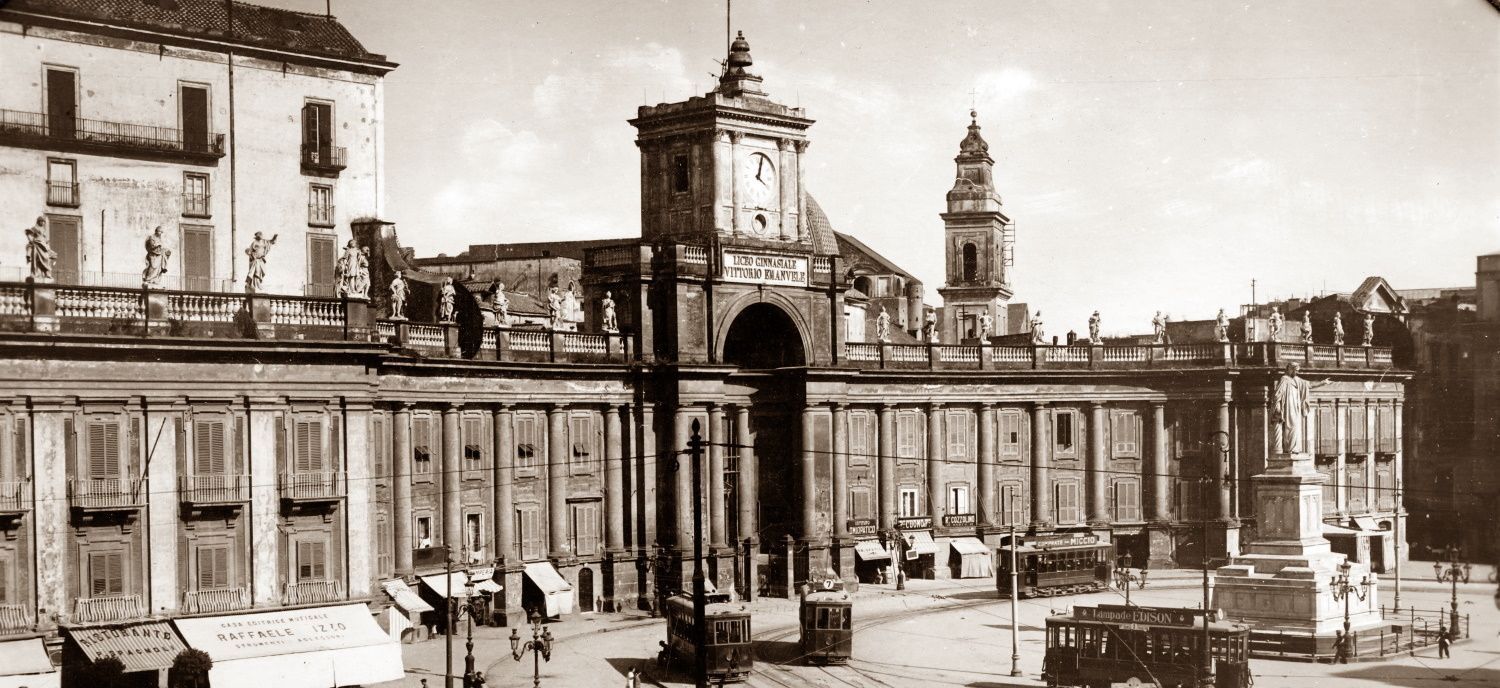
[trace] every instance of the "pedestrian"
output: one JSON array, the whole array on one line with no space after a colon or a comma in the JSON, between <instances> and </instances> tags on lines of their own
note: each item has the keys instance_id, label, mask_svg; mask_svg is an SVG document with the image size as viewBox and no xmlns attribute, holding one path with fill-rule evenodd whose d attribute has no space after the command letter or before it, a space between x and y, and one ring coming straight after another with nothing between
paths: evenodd
<instances>
[{"instance_id":1,"label":"pedestrian","mask_svg":"<svg viewBox=\"0 0 1500 688\"><path fill-rule=\"evenodd\" d=\"M473 688L483 688L486 686L487 682L482 672L475 672L471 684Z\"/></svg>"},{"instance_id":2,"label":"pedestrian","mask_svg":"<svg viewBox=\"0 0 1500 688\"><path fill-rule=\"evenodd\" d=\"M1334 663L1339 664L1347 664L1348 660L1349 646L1349 636L1341 631L1336 631L1336 637L1334 645Z\"/></svg>"},{"instance_id":3,"label":"pedestrian","mask_svg":"<svg viewBox=\"0 0 1500 688\"><path fill-rule=\"evenodd\" d=\"M1439 658L1450 658L1450 637L1446 628L1440 628L1438 636L1438 646Z\"/></svg>"}]
</instances>

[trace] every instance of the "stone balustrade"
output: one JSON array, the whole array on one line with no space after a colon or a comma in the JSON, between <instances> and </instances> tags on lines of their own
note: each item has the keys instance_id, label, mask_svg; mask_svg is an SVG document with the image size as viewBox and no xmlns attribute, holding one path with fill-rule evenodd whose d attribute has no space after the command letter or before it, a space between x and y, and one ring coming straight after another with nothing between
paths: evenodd
<instances>
[{"instance_id":1,"label":"stone balustrade","mask_svg":"<svg viewBox=\"0 0 1500 688\"><path fill-rule=\"evenodd\" d=\"M1313 368L1379 369L1393 367L1392 353L1388 347L1348 347L1263 342L1231 344L1213 342L1170 345L1075 346L998 346L905 344L850 342L845 345L843 361L856 368L931 370L965 370L1050 368L1065 369L1107 369L1266 366L1278 367L1288 362L1298 362Z\"/></svg>"}]
</instances>

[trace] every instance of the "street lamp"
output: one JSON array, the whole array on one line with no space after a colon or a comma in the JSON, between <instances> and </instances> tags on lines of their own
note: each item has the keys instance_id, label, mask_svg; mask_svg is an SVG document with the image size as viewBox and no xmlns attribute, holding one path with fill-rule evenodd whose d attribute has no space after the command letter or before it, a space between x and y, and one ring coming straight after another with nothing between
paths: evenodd
<instances>
[{"instance_id":1,"label":"street lamp","mask_svg":"<svg viewBox=\"0 0 1500 688\"><path fill-rule=\"evenodd\" d=\"M1446 549L1444 558L1452 562L1446 566L1440 562L1435 562L1433 566L1437 582L1450 582L1452 591L1451 596L1451 617L1449 629L1457 637L1459 618L1457 596L1457 585L1461 580L1467 583L1471 574L1472 565L1466 562L1460 563L1462 552L1460 548L1451 545Z\"/></svg>"},{"instance_id":2,"label":"street lamp","mask_svg":"<svg viewBox=\"0 0 1500 688\"><path fill-rule=\"evenodd\" d=\"M1145 569L1131 569L1132 556L1127 553L1120 557L1119 564L1113 571L1115 587L1124 593L1126 606L1130 606L1130 584L1135 582L1137 589L1144 589L1148 573Z\"/></svg>"},{"instance_id":3,"label":"street lamp","mask_svg":"<svg viewBox=\"0 0 1500 688\"><path fill-rule=\"evenodd\" d=\"M475 658L473 654L474 643L473 638L473 620L477 610L475 602L476 589L470 572L466 571L465 598L461 606L466 611L468 619L466 641L465 645L466 651L464 662L464 671L463 684L464 688L472 688L475 684Z\"/></svg>"},{"instance_id":4,"label":"street lamp","mask_svg":"<svg viewBox=\"0 0 1500 688\"><path fill-rule=\"evenodd\" d=\"M1344 609L1343 628L1346 642L1351 642L1350 633L1351 628L1350 613L1350 602L1351 594L1362 602L1366 599L1372 582L1367 574L1363 575L1361 580L1357 583L1351 583L1350 579L1351 565L1347 560L1338 565L1338 573L1330 582L1331 592L1335 601L1344 601Z\"/></svg>"},{"instance_id":5,"label":"street lamp","mask_svg":"<svg viewBox=\"0 0 1500 688\"><path fill-rule=\"evenodd\" d=\"M527 652L531 652L534 659L534 673L533 688L540 688L540 661L545 660L550 662L550 655L553 638L549 629L544 628L540 616L533 612L529 620L532 626L533 634L533 639L523 643L517 629L513 627L509 640L511 645L513 660L520 662Z\"/></svg>"}]
</instances>

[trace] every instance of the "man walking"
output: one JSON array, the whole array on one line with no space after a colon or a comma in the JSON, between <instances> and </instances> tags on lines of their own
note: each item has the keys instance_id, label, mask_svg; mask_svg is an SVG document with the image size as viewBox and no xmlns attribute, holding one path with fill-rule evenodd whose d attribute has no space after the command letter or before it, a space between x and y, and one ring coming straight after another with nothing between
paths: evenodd
<instances>
[{"instance_id":1,"label":"man walking","mask_svg":"<svg viewBox=\"0 0 1500 688\"><path fill-rule=\"evenodd\" d=\"M1334 663L1339 664L1347 664L1349 651L1349 634L1346 634L1341 631L1336 631L1336 637L1334 645Z\"/></svg>"},{"instance_id":2,"label":"man walking","mask_svg":"<svg viewBox=\"0 0 1500 688\"><path fill-rule=\"evenodd\" d=\"M1438 646L1439 658L1450 658L1450 639L1448 631L1445 627L1440 627L1438 638Z\"/></svg>"}]
</instances>

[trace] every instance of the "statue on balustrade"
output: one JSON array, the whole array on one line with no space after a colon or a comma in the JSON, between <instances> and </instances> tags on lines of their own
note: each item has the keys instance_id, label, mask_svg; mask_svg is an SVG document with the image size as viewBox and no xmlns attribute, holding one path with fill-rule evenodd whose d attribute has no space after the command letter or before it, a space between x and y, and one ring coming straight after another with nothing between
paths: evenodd
<instances>
[{"instance_id":1,"label":"statue on balustrade","mask_svg":"<svg viewBox=\"0 0 1500 688\"><path fill-rule=\"evenodd\" d=\"M1275 405L1272 412L1273 428L1273 446L1280 454L1304 454L1308 451L1305 429L1307 416L1311 411L1310 394L1311 390L1330 383L1326 379L1313 385L1299 377L1299 367L1296 362L1287 363L1283 376L1278 380L1275 390Z\"/></svg>"},{"instance_id":2,"label":"statue on balustrade","mask_svg":"<svg viewBox=\"0 0 1500 688\"><path fill-rule=\"evenodd\" d=\"M440 290L439 317L440 322L454 322L456 299L456 289L452 277L450 276L445 278L442 286Z\"/></svg>"},{"instance_id":3,"label":"statue on balustrade","mask_svg":"<svg viewBox=\"0 0 1500 688\"><path fill-rule=\"evenodd\" d=\"M929 309L926 313L923 327L924 339L928 344L939 344L939 339L937 324L937 318L935 310Z\"/></svg>"},{"instance_id":4,"label":"statue on balustrade","mask_svg":"<svg viewBox=\"0 0 1500 688\"><path fill-rule=\"evenodd\" d=\"M548 317L551 329L556 330L561 328L563 300L558 287L554 285L549 287L548 298Z\"/></svg>"},{"instance_id":5,"label":"statue on balustrade","mask_svg":"<svg viewBox=\"0 0 1500 688\"><path fill-rule=\"evenodd\" d=\"M1161 345L1166 343L1166 324L1161 312L1157 310L1152 320L1153 331L1154 335L1153 344Z\"/></svg>"},{"instance_id":6,"label":"statue on balustrade","mask_svg":"<svg viewBox=\"0 0 1500 688\"><path fill-rule=\"evenodd\" d=\"M1102 319L1099 311L1095 310L1091 315L1088 320L1089 343L1092 345L1102 345L1101 332L1101 327Z\"/></svg>"},{"instance_id":7,"label":"statue on balustrade","mask_svg":"<svg viewBox=\"0 0 1500 688\"><path fill-rule=\"evenodd\" d=\"M1042 314L1038 309L1030 321L1031 340L1034 345L1045 344L1044 336Z\"/></svg>"},{"instance_id":8,"label":"statue on balustrade","mask_svg":"<svg viewBox=\"0 0 1500 688\"><path fill-rule=\"evenodd\" d=\"M390 318L394 320L406 320L404 313L408 291L408 286L403 271L397 270L390 286Z\"/></svg>"},{"instance_id":9,"label":"statue on balustrade","mask_svg":"<svg viewBox=\"0 0 1500 688\"><path fill-rule=\"evenodd\" d=\"M341 297L351 296L355 270L358 262L359 250L355 241L351 238L347 243L340 257L335 263L335 274L336 294Z\"/></svg>"},{"instance_id":10,"label":"statue on balustrade","mask_svg":"<svg viewBox=\"0 0 1500 688\"><path fill-rule=\"evenodd\" d=\"M1362 346L1369 347L1373 345L1375 317L1373 313L1365 313L1362 340Z\"/></svg>"},{"instance_id":11,"label":"statue on balustrade","mask_svg":"<svg viewBox=\"0 0 1500 688\"><path fill-rule=\"evenodd\" d=\"M618 332L619 328L615 302L612 298L612 293L607 291L600 303L602 316L602 321L601 326L603 331L613 333Z\"/></svg>"},{"instance_id":12,"label":"statue on balustrade","mask_svg":"<svg viewBox=\"0 0 1500 688\"><path fill-rule=\"evenodd\" d=\"M1230 321L1224 309L1220 308L1216 316L1215 337L1217 342L1225 343L1229 341L1229 331Z\"/></svg>"},{"instance_id":13,"label":"statue on balustrade","mask_svg":"<svg viewBox=\"0 0 1500 688\"><path fill-rule=\"evenodd\" d=\"M27 228L25 232L27 239L26 254L30 277L34 280L41 281L50 281L56 256L55 252L51 249L48 240L47 219L43 216L39 216L34 227Z\"/></svg>"},{"instance_id":14,"label":"statue on balustrade","mask_svg":"<svg viewBox=\"0 0 1500 688\"><path fill-rule=\"evenodd\" d=\"M505 284L496 279L491 284L488 290L493 314L497 325L505 327L510 325L509 306L509 301L505 293Z\"/></svg>"},{"instance_id":15,"label":"statue on balustrade","mask_svg":"<svg viewBox=\"0 0 1500 688\"><path fill-rule=\"evenodd\" d=\"M1345 342L1345 330L1342 321L1341 313L1335 312L1333 320L1333 344L1336 346L1344 346Z\"/></svg>"},{"instance_id":16,"label":"statue on balustrade","mask_svg":"<svg viewBox=\"0 0 1500 688\"><path fill-rule=\"evenodd\" d=\"M1280 334L1284 324L1284 316L1280 313L1278 308L1273 305L1272 311L1268 319L1269 341L1274 342L1279 341Z\"/></svg>"},{"instance_id":17,"label":"statue on balustrade","mask_svg":"<svg viewBox=\"0 0 1500 688\"><path fill-rule=\"evenodd\" d=\"M993 318L987 310L979 315L979 338L981 344L987 344L991 336L993 327Z\"/></svg>"},{"instance_id":18,"label":"statue on balustrade","mask_svg":"<svg viewBox=\"0 0 1500 688\"><path fill-rule=\"evenodd\" d=\"M1310 344L1314 343L1313 334L1312 322L1310 316L1310 310L1304 310L1302 326L1301 340L1303 344Z\"/></svg>"},{"instance_id":19,"label":"statue on balustrade","mask_svg":"<svg viewBox=\"0 0 1500 688\"><path fill-rule=\"evenodd\" d=\"M161 279L167 271L167 260L173 252L165 247L162 235L162 228L158 225L151 234L146 238L145 245L146 254L145 258L146 264L142 274L142 283L144 288L159 288Z\"/></svg>"},{"instance_id":20,"label":"statue on balustrade","mask_svg":"<svg viewBox=\"0 0 1500 688\"><path fill-rule=\"evenodd\" d=\"M350 296L354 298L368 299L371 282L369 261L370 257L370 248L366 246L360 248L355 268L355 272L351 287Z\"/></svg>"},{"instance_id":21,"label":"statue on balustrade","mask_svg":"<svg viewBox=\"0 0 1500 688\"><path fill-rule=\"evenodd\" d=\"M275 234L268 240L264 239L262 232L256 231L252 241L245 251L248 258L248 265L246 275L246 292L252 294L261 292L263 280L266 273L265 264L270 248L275 244L279 234Z\"/></svg>"},{"instance_id":22,"label":"statue on balustrade","mask_svg":"<svg viewBox=\"0 0 1500 688\"><path fill-rule=\"evenodd\" d=\"M876 338L878 342L890 342L890 333L891 317L884 306L880 306L880 311L876 319Z\"/></svg>"}]
</instances>

